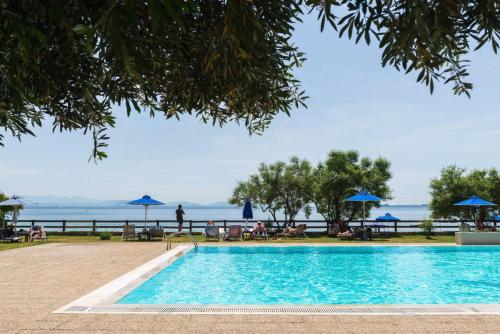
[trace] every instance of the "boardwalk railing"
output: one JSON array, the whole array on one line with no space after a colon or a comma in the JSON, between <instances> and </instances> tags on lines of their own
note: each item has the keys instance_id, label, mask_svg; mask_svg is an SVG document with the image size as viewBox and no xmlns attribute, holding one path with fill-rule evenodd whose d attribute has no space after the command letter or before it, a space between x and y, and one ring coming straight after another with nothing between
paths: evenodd
<instances>
[{"instance_id":1,"label":"boardwalk railing","mask_svg":"<svg viewBox=\"0 0 500 334\"><path fill-rule=\"evenodd\" d=\"M74 232L79 232L98 233L106 231L121 231L123 225L134 224L137 229L154 226L162 228L167 232L176 232L178 228L178 223L174 220L148 220L145 224L144 220L18 220L17 229L28 229L33 226L38 225L42 226L49 232L69 233ZM376 230L388 233L409 232L420 232L421 220L404 220L393 222L379 222L372 220L366 220L366 225L375 226ZM434 232L451 232L458 231L461 224L466 222L472 230L475 225L470 221L444 220L434 220ZM323 232L327 231L330 224L323 220L296 220L293 225L306 224L308 232ZM192 233L202 232L208 223L208 220L185 220L181 230ZM245 220L211 220L215 226L226 229L231 225L245 225ZM353 227L361 226L361 221L351 221L348 226ZM496 227L496 222L486 222L487 226ZM248 227L254 226L256 220L248 221ZM275 222L272 222L272 228L279 228ZM278 221L279 227L283 226L284 221ZM270 223L267 221L262 221L266 224Z\"/></svg>"}]
</instances>

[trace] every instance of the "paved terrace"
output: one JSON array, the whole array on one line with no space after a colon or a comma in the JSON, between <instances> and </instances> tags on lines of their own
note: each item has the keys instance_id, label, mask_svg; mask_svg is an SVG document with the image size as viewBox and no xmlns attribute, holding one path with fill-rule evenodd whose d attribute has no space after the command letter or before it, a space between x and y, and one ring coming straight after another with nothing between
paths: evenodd
<instances>
[{"instance_id":1,"label":"paved terrace","mask_svg":"<svg viewBox=\"0 0 500 334\"><path fill-rule=\"evenodd\" d=\"M361 316L341 315L337 316L277 315L173 315L164 314L156 315L94 314L52 314L55 310L127 272L164 252L165 245L161 243L110 243L92 244L49 244L0 252L0 333L147 333L274 333L414 333L498 333L500 326L500 316L463 316Z\"/></svg>"}]
</instances>

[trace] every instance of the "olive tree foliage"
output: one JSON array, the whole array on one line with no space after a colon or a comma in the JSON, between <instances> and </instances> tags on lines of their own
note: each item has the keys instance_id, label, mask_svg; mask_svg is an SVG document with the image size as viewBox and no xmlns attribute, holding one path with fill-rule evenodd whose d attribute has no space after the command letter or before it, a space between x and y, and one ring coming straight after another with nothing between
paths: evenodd
<instances>
[{"instance_id":1,"label":"olive tree foliage","mask_svg":"<svg viewBox=\"0 0 500 334\"><path fill-rule=\"evenodd\" d=\"M12 207L10 207L0 206L0 228L4 227L6 215L10 213L12 211ZM0 202L10 199L4 193L0 192Z\"/></svg>"},{"instance_id":2,"label":"olive tree foliage","mask_svg":"<svg viewBox=\"0 0 500 334\"><path fill-rule=\"evenodd\" d=\"M379 158L372 160L366 157L360 159L358 151L348 150L350 151L331 151L324 162L320 162L313 172L313 191L312 200L318 212L323 216L326 221L349 221L362 218L362 204L359 202L347 202L346 198L353 195L362 190L366 190L375 195L385 200L392 199L390 188L387 183L392 177L390 170L390 162L383 158ZM368 215L371 208L380 206L379 202L366 202L366 214Z\"/></svg>"},{"instance_id":3,"label":"olive tree foliage","mask_svg":"<svg viewBox=\"0 0 500 334\"><path fill-rule=\"evenodd\" d=\"M279 200L277 189L278 184L277 180L279 176L276 169L271 167L270 165L261 164L258 169L258 173L250 176L248 181L238 183L233 192L233 194L229 200L229 203L234 205L243 206L247 198L250 199L253 207L255 208L259 207L263 212L267 212L272 216L273 221L277 223L277 215L282 208L282 204Z\"/></svg>"},{"instance_id":4,"label":"olive tree foliage","mask_svg":"<svg viewBox=\"0 0 500 334\"><path fill-rule=\"evenodd\" d=\"M474 195L478 196L493 203L500 204L500 174L498 170L493 168L489 169L478 169L468 171L464 168L453 165L442 169L439 176L431 180L430 187L431 200L429 205L432 212L433 218L473 220L473 212L471 207L457 206L452 204L465 200ZM481 222L486 220L493 214L499 214L498 207L481 207L476 213L476 218Z\"/></svg>"},{"instance_id":5,"label":"olive tree foliage","mask_svg":"<svg viewBox=\"0 0 500 334\"><path fill-rule=\"evenodd\" d=\"M312 185L312 173L313 169L310 163L306 160L302 160L296 157L292 157L288 163L279 162L275 164L275 168L279 170L281 176L278 180L278 185L277 189L281 203L282 203L285 217L286 225L292 225L298 213L303 210L307 219L311 213L311 208L309 204L311 199Z\"/></svg>"},{"instance_id":6,"label":"olive tree foliage","mask_svg":"<svg viewBox=\"0 0 500 334\"><path fill-rule=\"evenodd\" d=\"M489 44L497 53L500 24L498 0L416 1L394 0L108 0L70 0L66 1L6 0L0 2L0 128L16 137L34 133L34 128L50 121L54 130L91 132L94 143L93 160L106 158L107 135L106 129L115 125L114 105L124 105L127 113L143 111L166 118L178 118L184 114L193 115L208 123L222 125L228 122L242 123L251 133L261 133L278 113L290 114L293 108L304 105L306 97L292 72L304 62L304 55L292 41L294 27L305 14L317 15L321 31L328 23L342 37L370 44L375 41L382 50L382 66L392 66L407 73L418 72L417 81L425 83L432 93L436 81L452 82L455 94L468 94L473 85L465 80L468 75L466 53Z\"/></svg>"},{"instance_id":7,"label":"olive tree foliage","mask_svg":"<svg viewBox=\"0 0 500 334\"><path fill-rule=\"evenodd\" d=\"M259 206L263 212L269 212L276 223L277 221L277 215L283 213L286 221L282 227L290 226L294 221L299 212L303 211L308 218L311 212L310 201L310 195L312 191L312 168L310 162L293 157L287 162L279 161L268 165L263 163L259 166L258 173L250 176L248 180L244 182L239 182L233 192L232 196L228 202L232 204L243 205L246 198L251 199L254 207Z\"/></svg>"}]
</instances>

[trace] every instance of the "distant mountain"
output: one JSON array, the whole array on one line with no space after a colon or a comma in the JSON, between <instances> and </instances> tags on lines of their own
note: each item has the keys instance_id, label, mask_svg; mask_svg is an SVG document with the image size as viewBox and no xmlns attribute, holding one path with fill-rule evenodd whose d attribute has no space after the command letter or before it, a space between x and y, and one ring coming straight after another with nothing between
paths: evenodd
<instances>
[{"instance_id":1,"label":"distant mountain","mask_svg":"<svg viewBox=\"0 0 500 334\"><path fill-rule=\"evenodd\" d=\"M226 202L214 202L206 205L206 206L213 207L230 208L235 207L235 206L230 204Z\"/></svg>"},{"instance_id":2,"label":"distant mountain","mask_svg":"<svg viewBox=\"0 0 500 334\"><path fill-rule=\"evenodd\" d=\"M23 199L34 204L47 205L76 205L80 206L83 205L102 206L125 205L131 200L104 200L89 198L81 196L56 196L52 195L34 196L27 195L22 197ZM199 203L186 201L179 201L175 202L165 202L166 206L171 207L176 207L180 204L184 207L188 208L205 207L232 207L226 202L216 202L204 205Z\"/></svg>"},{"instance_id":3,"label":"distant mountain","mask_svg":"<svg viewBox=\"0 0 500 334\"><path fill-rule=\"evenodd\" d=\"M185 201L180 201L178 202L166 202L165 204L168 206L176 207L177 206L180 204L184 207L200 207L204 205L198 203Z\"/></svg>"},{"instance_id":4,"label":"distant mountain","mask_svg":"<svg viewBox=\"0 0 500 334\"><path fill-rule=\"evenodd\" d=\"M102 200L93 199L85 197L79 196L60 197L52 195L36 196L32 196L26 195L21 197L27 201L38 204L93 204L102 203Z\"/></svg>"}]
</instances>

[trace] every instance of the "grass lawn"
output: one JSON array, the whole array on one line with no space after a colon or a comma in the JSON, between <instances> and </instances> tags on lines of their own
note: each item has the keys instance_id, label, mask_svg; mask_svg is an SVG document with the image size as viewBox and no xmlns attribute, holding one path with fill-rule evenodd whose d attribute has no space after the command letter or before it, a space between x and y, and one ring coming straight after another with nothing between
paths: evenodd
<instances>
[{"instance_id":1,"label":"grass lawn","mask_svg":"<svg viewBox=\"0 0 500 334\"><path fill-rule=\"evenodd\" d=\"M387 243L430 243L455 243L454 235L435 235L428 237L421 234L398 234L387 236L389 237L375 235L372 243L382 244ZM311 236L308 238L282 239L265 241L261 240L255 241L245 241L245 243L256 243L260 244L267 243L331 243L342 244L365 243L358 240L354 241L340 240L326 236ZM92 243L115 242L121 242L120 236L114 236L109 240L100 240L100 236L79 236L57 235L49 235L49 243ZM0 251L42 244L41 242L29 243L24 242L20 243L0 243ZM186 236L172 237L172 243L190 242ZM204 242L205 238L201 235L193 235L198 242ZM239 244L238 240L231 242L224 242L226 243ZM146 241L127 241L130 242L148 242ZM208 241L211 243L217 243L217 241Z\"/></svg>"}]
</instances>

